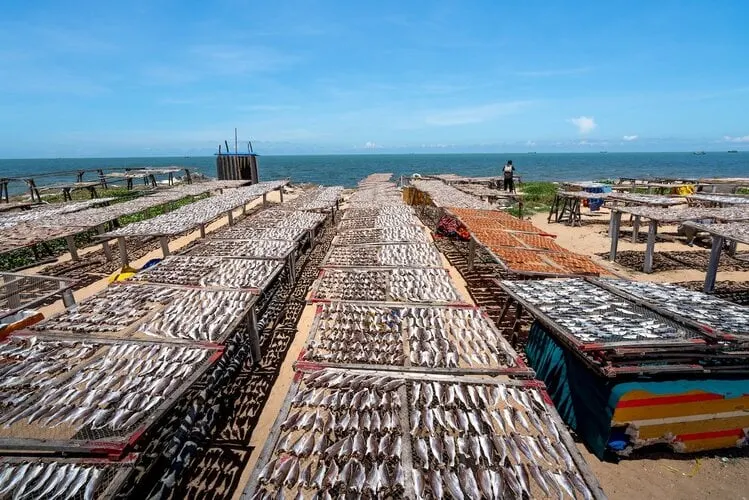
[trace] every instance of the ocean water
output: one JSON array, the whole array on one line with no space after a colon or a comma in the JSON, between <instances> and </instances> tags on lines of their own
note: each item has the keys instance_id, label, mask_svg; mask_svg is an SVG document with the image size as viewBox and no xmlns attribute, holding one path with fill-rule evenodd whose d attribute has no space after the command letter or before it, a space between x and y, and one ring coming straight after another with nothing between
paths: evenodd
<instances>
[{"instance_id":1,"label":"ocean water","mask_svg":"<svg viewBox=\"0 0 749 500\"><path fill-rule=\"evenodd\" d=\"M509 159L513 160L518 175L524 180L589 180L624 177L726 177L749 176L749 152L734 153L708 153L702 156L689 153L629 153L489 154L403 154L279 156L259 156L259 168L261 181L289 177L296 182L311 182L332 185L354 186L358 180L373 172L391 172L397 177L402 175L446 173L450 172L463 175L484 176L500 175L501 166ZM0 160L0 177L34 177L38 185L75 179L75 170L113 167L150 167L180 166L212 176L216 176L215 157L93 158ZM24 182L13 182L9 187L12 194L25 190ZM90 173L83 178L95 180L97 175ZM51 175L37 177L42 173Z\"/></svg>"}]
</instances>

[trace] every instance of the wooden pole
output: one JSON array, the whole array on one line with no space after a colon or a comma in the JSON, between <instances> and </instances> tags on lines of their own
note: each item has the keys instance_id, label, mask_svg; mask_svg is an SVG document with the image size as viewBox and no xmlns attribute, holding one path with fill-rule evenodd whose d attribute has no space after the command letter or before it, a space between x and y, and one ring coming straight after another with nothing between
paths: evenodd
<instances>
[{"instance_id":1,"label":"wooden pole","mask_svg":"<svg viewBox=\"0 0 749 500\"><path fill-rule=\"evenodd\" d=\"M71 253L72 260L76 261L80 260L79 256L77 252L77 249L73 235L69 235L65 237L70 255Z\"/></svg>"},{"instance_id":2,"label":"wooden pole","mask_svg":"<svg viewBox=\"0 0 749 500\"><path fill-rule=\"evenodd\" d=\"M633 244L637 243L637 241L639 234L639 230L641 219L640 215L636 215L633 220L632 241Z\"/></svg>"},{"instance_id":3,"label":"wooden pole","mask_svg":"<svg viewBox=\"0 0 749 500\"><path fill-rule=\"evenodd\" d=\"M468 269L470 271L473 271L476 249L476 244L475 240L472 236L469 242Z\"/></svg>"},{"instance_id":4,"label":"wooden pole","mask_svg":"<svg viewBox=\"0 0 749 500\"><path fill-rule=\"evenodd\" d=\"M118 237L117 239L122 266L128 265L129 261L125 239L124 237Z\"/></svg>"},{"instance_id":5,"label":"wooden pole","mask_svg":"<svg viewBox=\"0 0 749 500\"><path fill-rule=\"evenodd\" d=\"M651 219L649 226L645 256L643 270L646 273L652 273L653 260L654 254L654 247L656 238L657 228L658 224L656 220Z\"/></svg>"},{"instance_id":6,"label":"wooden pole","mask_svg":"<svg viewBox=\"0 0 749 500\"><path fill-rule=\"evenodd\" d=\"M611 243L609 259L612 262L616 260L617 248L618 247L619 231L621 221L622 213L619 211L614 211L611 215L609 234L611 239Z\"/></svg>"},{"instance_id":7,"label":"wooden pole","mask_svg":"<svg viewBox=\"0 0 749 500\"><path fill-rule=\"evenodd\" d=\"M162 251L163 257L167 257L170 253L169 246L169 241L167 237L165 236L160 236L159 239L160 244Z\"/></svg>"},{"instance_id":8,"label":"wooden pole","mask_svg":"<svg viewBox=\"0 0 749 500\"><path fill-rule=\"evenodd\" d=\"M279 194L280 202L283 203L283 186L279 187Z\"/></svg>"},{"instance_id":9,"label":"wooden pole","mask_svg":"<svg viewBox=\"0 0 749 500\"><path fill-rule=\"evenodd\" d=\"M102 242L102 247L105 254L106 260L110 262L112 261L112 253L108 241L104 240ZM104 224L97 225L97 234L104 234L106 231Z\"/></svg>"},{"instance_id":10,"label":"wooden pole","mask_svg":"<svg viewBox=\"0 0 749 500\"><path fill-rule=\"evenodd\" d=\"M227 212L228 218L228 223L231 227L234 223L234 220L232 211L231 210Z\"/></svg>"},{"instance_id":11,"label":"wooden pole","mask_svg":"<svg viewBox=\"0 0 749 500\"><path fill-rule=\"evenodd\" d=\"M703 290L706 293L712 293L714 289L722 249L724 240L723 236L713 235L712 238L712 245L708 267Z\"/></svg>"},{"instance_id":12,"label":"wooden pole","mask_svg":"<svg viewBox=\"0 0 749 500\"><path fill-rule=\"evenodd\" d=\"M255 308L254 305L251 309L247 319L247 331L249 338L252 356L253 360L253 364L257 364L260 362L262 355L260 345L260 338L257 326L257 321Z\"/></svg>"},{"instance_id":13,"label":"wooden pole","mask_svg":"<svg viewBox=\"0 0 749 500\"><path fill-rule=\"evenodd\" d=\"M205 224L200 224L199 226L200 232L200 236L201 238L205 238L206 236L205 228Z\"/></svg>"}]
</instances>

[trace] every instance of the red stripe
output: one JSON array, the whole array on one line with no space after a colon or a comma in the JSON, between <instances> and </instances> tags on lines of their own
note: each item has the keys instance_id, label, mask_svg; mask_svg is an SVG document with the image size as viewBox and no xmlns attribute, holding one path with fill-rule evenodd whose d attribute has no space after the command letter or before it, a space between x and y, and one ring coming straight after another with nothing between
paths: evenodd
<instances>
[{"instance_id":1,"label":"red stripe","mask_svg":"<svg viewBox=\"0 0 749 500\"><path fill-rule=\"evenodd\" d=\"M678 435L676 439L679 441L689 441L703 439L709 439L732 436L741 437L745 434L742 428L735 429L731 429L709 432L698 433Z\"/></svg>"},{"instance_id":2,"label":"red stripe","mask_svg":"<svg viewBox=\"0 0 749 500\"><path fill-rule=\"evenodd\" d=\"M673 396L668 396L649 398L644 399L622 400L619 401L616 406L618 408L626 408L650 406L675 404L695 402L720 400L725 399L723 395L708 393L703 393L699 394L689 394Z\"/></svg>"}]
</instances>

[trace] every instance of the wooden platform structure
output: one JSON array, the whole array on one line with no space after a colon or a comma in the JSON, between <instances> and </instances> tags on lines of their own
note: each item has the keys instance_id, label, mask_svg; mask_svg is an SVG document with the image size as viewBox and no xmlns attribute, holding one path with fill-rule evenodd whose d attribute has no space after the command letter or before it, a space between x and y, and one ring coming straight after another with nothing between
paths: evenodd
<instances>
[{"instance_id":1,"label":"wooden platform structure","mask_svg":"<svg viewBox=\"0 0 749 500\"><path fill-rule=\"evenodd\" d=\"M632 241L636 243L641 219L644 218L649 220L648 234L643 268L643 272L652 273L653 257L658 224L705 220L724 221L749 221L749 206L742 205L722 208L703 208L693 207L678 209L659 208L646 206L624 207L613 207L609 228L609 235L611 242L609 260L615 261L616 257L619 237L619 232L622 214L629 214L634 217Z\"/></svg>"},{"instance_id":2,"label":"wooden platform structure","mask_svg":"<svg viewBox=\"0 0 749 500\"><path fill-rule=\"evenodd\" d=\"M584 200L606 200L611 193L595 193L583 191L558 191L551 206L547 222L552 222L552 218L557 222L564 222L568 225L573 226L582 226L581 206Z\"/></svg>"},{"instance_id":3,"label":"wooden platform structure","mask_svg":"<svg viewBox=\"0 0 749 500\"><path fill-rule=\"evenodd\" d=\"M711 252L703 290L708 294L714 290L721 253L724 247L724 243L728 243L730 248L734 251L737 243L749 245L749 222L737 222L721 224L702 224L694 222L686 222L685 225L710 234L712 238Z\"/></svg>"}]
</instances>

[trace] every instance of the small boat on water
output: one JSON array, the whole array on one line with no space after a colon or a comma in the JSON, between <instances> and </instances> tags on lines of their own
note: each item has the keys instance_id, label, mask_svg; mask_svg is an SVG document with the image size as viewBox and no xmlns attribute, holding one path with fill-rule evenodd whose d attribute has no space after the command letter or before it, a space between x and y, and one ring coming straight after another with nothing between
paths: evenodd
<instances>
[{"instance_id":1,"label":"small boat on water","mask_svg":"<svg viewBox=\"0 0 749 500\"><path fill-rule=\"evenodd\" d=\"M728 153L738 153L738 150L730 150L728 151L726 152Z\"/></svg>"},{"instance_id":2,"label":"small boat on water","mask_svg":"<svg viewBox=\"0 0 749 500\"><path fill-rule=\"evenodd\" d=\"M697 151L692 153L695 155L703 155L707 154L703 151Z\"/></svg>"}]
</instances>

